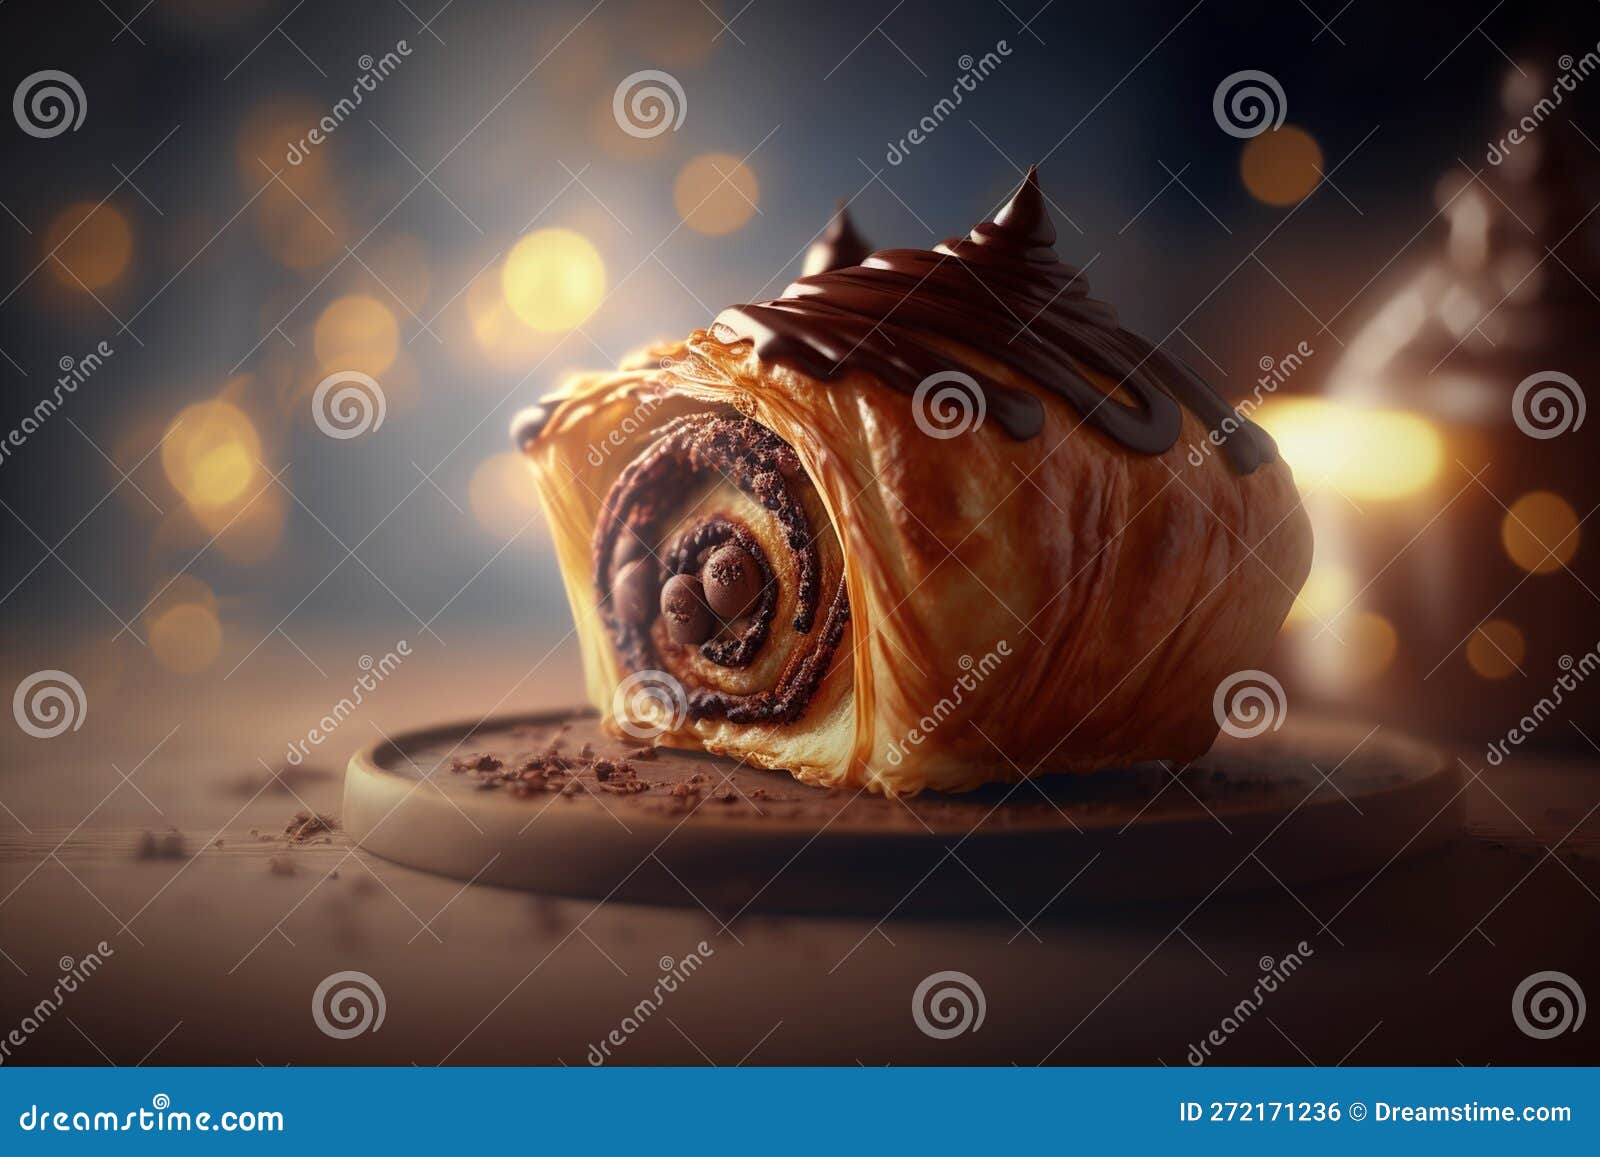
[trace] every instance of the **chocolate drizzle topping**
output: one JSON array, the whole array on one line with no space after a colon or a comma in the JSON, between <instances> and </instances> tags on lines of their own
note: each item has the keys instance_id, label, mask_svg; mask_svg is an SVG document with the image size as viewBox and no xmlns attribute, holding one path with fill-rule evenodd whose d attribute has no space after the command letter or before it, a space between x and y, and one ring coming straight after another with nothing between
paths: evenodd
<instances>
[{"instance_id":1,"label":"chocolate drizzle topping","mask_svg":"<svg viewBox=\"0 0 1600 1157\"><path fill-rule=\"evenodd\" d=\"M551 408L538 404L534 404L519 410L510 423L510 434L514 444L519 451L526 452L534 441L536 441L551 417Z\"/></svg>"},{"instance_id":2,"label":"chocolate drizzle topping","mask_svg":"<svg viewBox=\"0 0 1600 1157\"><path fill-rule=\"evenodd\" d=\"M843 200L837 203L836 212L820 238L808 250L803 265L803 275L808 277L858 265L872 253L870 246L856 229Z\"/></svg>"},{"instance_id":3,"label":"chocolate drizzle topping","mask_svg":"<svg viewBox=\"0 0 1600 1157\"><path fill-rule=\"evenodd\" d=\"M929 341L952 342L1005 364L1071 404L1086 423L1130 450L1154 456L1173 447L1182 429L1182 405L1198 416L1237 472L1247 473L1276 457L1276 446L1264 432L1240 416L1186 364L1120 327L1114 309L1092 298L1081 272L1061 262L1054 249L1056 234L1033 168L996 217L930 250L877 251L859 265L803 276L778 300L729 308L717 316L711 333L721 340L752 340L759 356L782 363L822 381L836 380L851 369L861 369L897 389L912 393L923 380L960 362L982 389L987 415L1015 440L1033 439L1043 430L1044 406L1037 394L996 382L976 364ZM1085 371L1108 376L1129 400L1107 394Z\"/></svg>"}]
</instances>

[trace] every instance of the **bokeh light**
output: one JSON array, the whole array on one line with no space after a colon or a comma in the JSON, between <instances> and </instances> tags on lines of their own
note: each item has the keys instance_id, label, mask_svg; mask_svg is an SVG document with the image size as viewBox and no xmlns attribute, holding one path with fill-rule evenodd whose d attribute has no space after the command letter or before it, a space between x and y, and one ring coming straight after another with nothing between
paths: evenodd
<instances>
[{"instance_id":1,"label":"bokeh light","mask_svg":"<svg viewBox=\"0 0 1600 1157\"><path fill-rule=\"evenodd\" d=\"M171 485L195 510L213 510L230 505L242 497L258 472L262 444L255 426L244 412L229 402L213 400L194 404L181 411L170 424L161 452L162 467Z\"/></svg>"},{"instance_id":2,"label":"bokeh light","mask_svg":"<svg viewBox=\"0 0 1600 1157\"><path fill-rule=\"evenodd\" d=\"M674 184L674 202L680 216L688 227L703 234L715 236L733 232L745 225L756 211L759 203L759 184L752 170L733 155L721 153L708 153L692 159L681 170Z\"/></svg>"},{"instance_id":3,"label":"bokeh light","mask_svg":"<svg viewBox=\"0 0 1600 1157\"><path fill-rule=\"evenodd\" d=\"M1333 490L1355 500L1392 500L1411 496L1424 490L1438 476L1444 460L1444 443L1436 428L1423 417L1407 411L1362 407L1313 398L1274 398L1261 407L1251 416L1274 437L1302 492Z\"/></svg>"},{"instance_id":4,"label":"bokeh light","mask_svg":"<svg viewBox=\"0 0 1600 1157\"><path fill-rule=\"evenodd\" d=\"M1322 178L1323 154L1316 140L1303 130L1291 124L1254 136L1245 147L1240 160L1241 175L1247 189L1255 198L1269 205L1286 206L1296 204L1310 193Z\"/></svg>"},{"instance_id":5,"label":"bokeh light","mask_svg":"<svg viewBox=\"0 0 1600 1157\"><path fill-rule=\"evenodd\" d=\"M1353 610L1339 616L1328 630L1309 632L1300 656L1312 681L1324 690L1330 691L1370 682L1384 673L1394 662L1399 646L1399 636L1392 622L1377 612Z\"/></svg>"},{"instance_id":6,"label":"bokeh light","mask_svg":"<svg viewBox=\"0 0 1600 1157\"><path fill-rule=\"evenodd\" d=\"M499 540L509 540L525 530L531 534L538 533L542 525L542 514L534 483L531 465L523 455L508 451L492 455L476 468L469 486L469 503L474 515L482 526Z\"/></svg>"},{"instance_id":7,"label":"bokeh light","mask_svg":"<svg viewBox=\"0 0 1600 1157\"><path fill-rule=\"evenodd\" d=\"M539 332L552 333L568 331L583 323L596 309L606 294L606 269L599 253L585 237L568 229L552 228L539 230L520 239L506 259L501 274L501 287L507 305L524 324Z\"/></svg>"},{"instance_id":8,"label":"bokeh light","mask_svg":"<svg viewBox=\"0 0 1600 1157\"><path fill-rule=\"evenodd\" d=\"M157 661L165 668L179 674L194 674L204 670L214 662L220 652L222 640L222 627L215 610L203 605L190 603L175 606L153 619L149 625L148 645Z\"/></svg>"},{"instance_id":9,"label":"bokeh light","mask_svg":"<svg viewBox=\"0 0 1600 1157\"><path fill-rule=\"evenodd\" d=\"M1570 561L1576 553L1580 540L1579 519L1571 505L1558 495L1542 490L1525 495L1512 504L1502 521L1501 536L1505 550L1514 563L1524 570L1537 574L1551 573Z\"/></svg>"},{"instance_id":10,"label":"bokeh light","mask_svg":"<svg viewBox=\"0 0 1600 1157\"><path fill-rule=\"evenodd\" d=\"M1289 623L1306 622L1321 624L1340 614L1357 594L1357 582L1353 571L1348 567L1329 564L1318 564L1313 566L1289 613Z\"/></svg>"},{"instance_id":11,"label":"bokeh light","mask_svg":"<svg viewBox=\"0 0 1600 1157\"><path fill-rule=\"evenodd\" d=\"M332 193L318 186L295 193L275 181L255 202L253 218L259 239L264 249L287 268L303 272L322 268L342 256L344 246L340 238L348 234L348 225Z\"/></svg>"},{"instance_id":12,"label":"bokeh light","mask_svg":"<svg viewBox=\"0 0 1600 1157\"><path fill-rule=\"evenodd\" d=\"M314 347L318 363L325 370L353 370L375 376L387 369L394 361L399 349L399 327L393 312L381 302L365 294L351 294L336 299L319 316L314 328Z\"/></svg>"},{"instance_id":13,"label":"bokeh light","mask_svg":"<svg viewBox=\"0 0 1600 1157\"><path fill-rule=\"evenodd\" d=\"M67 207L52 222L44 239L45 252L55 254L50 264L55 276L63 283L77 289L99 290L115 282L128 268L133 249L132 231L125 217L111 205L80 202Z\"/></svg>"},{"instance_id":14,"label":"bokeh light","mask_svg":"<svg viewBox=\"0 0 1600 1157\"><path fill-rule=\"evenodd\" d=\"M179 574L159 585L153 593L144 616L151 653L160 665L178 674L193 674L205 669L214 661L220 651L222 632L216 596L207 584L188 574Z\"/></svg>"},{"instance_id":15,"label":"bokeh light","mask_svg":"<svg viewBox=\"0 0 1600 1157\"><path fill-rule=\"evenodd\" d=\"M301 96L277 96L257 103L244 118L235 141L235 162L241 185L252 190L259 188L277 172L281 179L302 193L320 183L326 174L327 148L313 148L298 154L299 162L292 165L289 160L290 147L317 125L324 112L317 103Z\"/></svg>"},{"instance_id":16,"label":"bokeh light","mask_svg":"<svg viewBox=\"0 0 1600 1157\"><path fill-rule=\"evenodd\" d=\"M1526 655L1526 642L1522 631L1512 623L1504 620L1491 620L1478 627L1469 638L1466 649L1467 660L1472 669L1483 678L1493 680L1502 679L1518 671Z\"/></svg>"}]
</instances>

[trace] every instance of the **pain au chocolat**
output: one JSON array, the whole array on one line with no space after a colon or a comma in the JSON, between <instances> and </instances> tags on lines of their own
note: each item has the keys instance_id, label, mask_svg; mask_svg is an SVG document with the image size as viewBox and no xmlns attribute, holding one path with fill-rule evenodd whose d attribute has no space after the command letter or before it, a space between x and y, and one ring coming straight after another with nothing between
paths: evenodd
<instances>
[{"instance_id":1,"label":"pain au chocolat","mask_svg":"<svg viewBox=\"0 0 1600 1157\"><path fill-rule=\"evenodd\" d=\"M1201 755L1218 734L1212 699L1221 681L1260 662L1308 571L1312 538L1290 474L1269 437L1239 415L1180 360L1121 328L1112 308L1091 298L1083 274L1059 261L1045 198L1033 171L994 218L933 249L871 253L842 216L780 299L728 309L680 343L657 348L616 372L578 377L516 420L513 435L533 463L582 645L589 697L617 728L789 771L804 782L899 794Z\"/></svg>"}]
</instances>

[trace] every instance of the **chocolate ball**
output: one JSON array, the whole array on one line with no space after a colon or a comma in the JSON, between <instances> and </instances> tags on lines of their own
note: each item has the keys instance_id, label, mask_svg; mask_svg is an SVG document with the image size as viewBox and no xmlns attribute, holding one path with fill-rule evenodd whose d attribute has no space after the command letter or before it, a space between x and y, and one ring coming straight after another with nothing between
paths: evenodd
<instances>
[{"instance_id":1,"label":"chocolate ball","mask_svg":"<svg viewBox=\"0 0 1600 1157\"><path fill-rule=\"evenodd\" d=\"M748 612L761 593L763 581L757 562L746 550L734 543L726 543L713 551L707 559L702 571L702 580L706 599L712 611L724 620L733 620Z\"/></svg>"},{"instance_id":2,"label":"chocolate ball","mask_svg":"<svg viewBox=\"0 0 1600 1157\"><path fill-rule=\"evenodd\" d=\"M631 528L623 526L617 535L612 550L611 562L614 574L619 572L626 564L635 560L645 558L649 553L645 544Z\"/></svg>"},{"instance_id":3,"label":"chocolate ball","mask_svg":"<svg viewBox=\"0 0 1600 1157\"><path fill-rule=\"evenodd\" d=\"M666 622L668 636L674 642L682 644L700 644L710 638L715 628L715 620L706 602L700 580L691 575L678 574L671 577L662 587L660 601L661 612Z\"/></svg>"},{"instance_id":4,"label":"chocolate ball","mask_svg":"<svg viewBox=\"0 0 1600 1157\"><path fill-rule=\"evenodd\" d=\"M639 626L649 622L654 617L657 600L657 581L654 562L646 558L625 563L615 572L612 585L613 608L619 620L630 625Z\"/></svg>"}]
</instances>

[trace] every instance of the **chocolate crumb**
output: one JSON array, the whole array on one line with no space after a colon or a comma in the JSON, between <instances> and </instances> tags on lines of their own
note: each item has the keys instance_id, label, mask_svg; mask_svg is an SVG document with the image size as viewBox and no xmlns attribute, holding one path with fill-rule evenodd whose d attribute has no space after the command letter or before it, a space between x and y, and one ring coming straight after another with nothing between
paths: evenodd
<instances>
[{"instance_id":1,"label":"chocolate crumb","mask_svg":"<svg viewBox=\"0 0 1600 1157\"><path fill-rule=\"evenodd\" d=\"M292 843L304 843L312 837L327 832L332 832L338 828L337 821L331 817L315 813L300 812L296 814L284 830L285 835Z\"/></svg>"},{"instance_id":2,"label":"chocolate crumb","mask_svg":"<svg viewBox=\"0 0 1600 1157\"><path fill-rule=\"evenodd\" d=\"M497 757L488 753L476 753L463 757L453 757L449 768L453 773L472 772L492 772L499 771L504 763Z\"/></svg>"},{"instance_id":3,"label":"chocolate crumb","mask_svg":"<svg viewBox=\"0 0 1600 1157\"><path fill-rule=\"evenodd\" d=\"M135 857L141 859L180 860L188 858L184 838L178 830L174 828L159 836L149 831L142 833Z\"/></svg>"}]
</instances>

